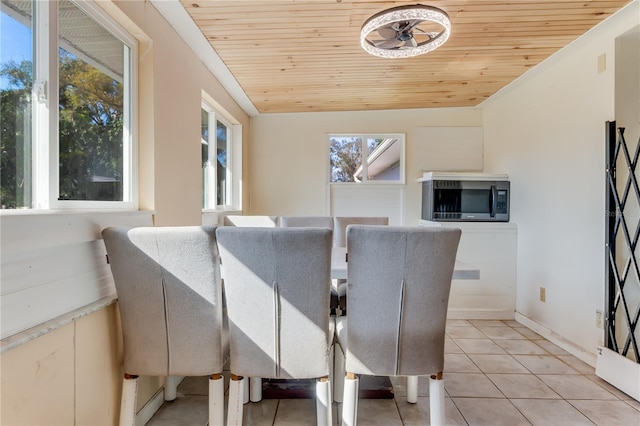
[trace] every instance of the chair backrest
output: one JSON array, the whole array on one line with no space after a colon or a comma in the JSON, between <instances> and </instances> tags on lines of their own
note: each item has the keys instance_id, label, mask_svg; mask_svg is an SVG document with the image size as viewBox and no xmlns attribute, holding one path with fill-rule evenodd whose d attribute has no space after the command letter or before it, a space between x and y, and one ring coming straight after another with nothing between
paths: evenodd
<instances>
[{"instance_id":1,"label":"chair backrest","mask_svg":"<svg viewBox=\"0 0 640 426\"><path fill-rule=\"evenodd\" d=\"M131 228L113 227L104 229L102 233L115 283L121 317L124 341L124 369L127 374L156 376L177 375L191 376L212 374L222 371L223 365L222 331L223 327L222 306L222 295L218 252L215 239L215 227L190 227L149 227Z\"/></svg>"},{"instance_id":2,"label":"chair backrest","mask_svg":"<svg viewBox=\"0 0 640 426\"><path fill-rule=\"evenodd\" d=\"M280 216L280 227L318 227L329 228L333 229L334 222L333 217L329 216Z\"/></svg>"},{"instance_id":3,"label":"chair backrest","mask_svg":"<svg viewBox=\"0 0 640 426\"><path fill-rule=\"evenodd\" d=\"M369 225L388 225L388 217L342 217L336 216L334 219L334 226L333 243L334 247L347 247L347 235L346 230L348 225L354 224Z\"/></svg>"},{"instance_id":4,"label":"chair backrest","mask_svg":"<svg viewBox=\"0 0 640 426\"><path fill-rule=\"evenodd\" d=\"M251 227L265 227L270 228L278 226L278 216L249 215L229 215L224 217L224 226Z\"/></svg>"},{"instance_id":5,"label":"chair backrest","mask_svg":"<svg viewBox=\"0 0 640 426\"><path fill-rule=\"evenodd\" d=\"M461 231L455 228L391 227L351 225L348 229L348 282L347 295L349 302L347 318L347 371L362 374L385 375L430 375L443 371L446 316L452 275Z\"/></svg>"},{"instance_id":6,"label":"chair backrest","mask_svg":"<svg viewBox=\"0 0 640 426\"><path fill-rule=\"evenodd\" d=\"M230 372L237 375L270 378L314 378L326 376L329 372L329 348L333 337L329 327L329 309L331 246L332 230L320 228L245 228L221 227L216 231L221 258L229 322L231 362Z\"/></svg>"}]
</instances>

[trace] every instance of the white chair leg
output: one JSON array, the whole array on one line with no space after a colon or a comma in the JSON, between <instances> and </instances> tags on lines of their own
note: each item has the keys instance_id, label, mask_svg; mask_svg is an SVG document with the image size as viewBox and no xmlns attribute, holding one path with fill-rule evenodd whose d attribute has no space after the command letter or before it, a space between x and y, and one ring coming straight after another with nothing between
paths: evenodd
<instances>
[{"instance_id":1,"label":"white chair leg","mask_svg":"<svg viewBox=\"0 0 640 426\"><path fill-rule=\"evenodd\" d=\"M250 400L250 378L248 377L243 377L242 381L243 387L242 398L243 396L243 404L247 404Z\"/></svg>"},{"instance_id":2,"label":"white chair leg","mask_svg":"<svg viewBox=\"0 0 640 426\"><path fill-rule=\"evenodd\" d=\"M335 360L334 362L335 356L335 344L330 345L329 362L329 381L332 385L332 387L335 380L334 369Z\"/></svg>"},{"instance_id":3,"label":"white chair leg","mask_svg":"<svg viewBox=\"0 0 640 426\"><path fill-rule=\"evenodd\" d=\"M339 403L343 401L344 384L345 368L345 357L341 347L337 346L334 350L334 369L333 392L333 397L334 401Z\"/></svg>"},{"instance_id":4,"label":"white chair leg","mask_svg":"<svg viewBox=\"0 0 640 426\"><path fill-rule=\"evenodd\" d=\"M418 391L418 376L407 376L406 381L406 386L407 402L412 404L417 403Z\"/></svg>"},{"instance_id":5,"label":"white chair leg","mask_svg":"<svg viewBox=\"0 0 640 426\"><path fill-rule=\"evenodd\" d=\"M164 382L164 397L165 401L174 401L177 397L177 390L178 382L177 384L178 378L175 376L166 376Z\"/></svg>"},{"instance_id":6,"label":"white chair leg","mask_svg":"<svg viewBox=\"0 0 640 426\"><path fill-rule=\"evenodd\" d=\"M317 380L316 385L316 399L317 421L317 426L332 426L332 409L331 386L331 382L326 376Z\"/></svg>"},{"instance_id":7,"label":"white chair leg","mask_svg":"<svg viewBox=\"0 0 640 426\"><path fill-rule=\"evenodd\" d=\"M342 426L357 426L357 415L359 378L352 373L346 373L344 380L344 399L342 407Z\"/></svg>"},{"instance_id":8,"label":"white chair leg","mask_svg":"<svg viewBox=\"0 0 640 426\"><path fill-rule=\"evenodd\" d=\"M260 402L262 399L262 377L249 377L250 391L250 398L249 398L251 402Z\"/></svg>"},{"instance_id":9,"label":"white chair leg","mask_svg":"<svg viewBox=\"0 0 640 426\"><path fill-rule=\"evenodd\" d=\"M209 426L224 426L224 377L220 374L214 374L209 379L209 392L208 396L209 400L208 414L209 422Z\"/></svg>"},{"instance_id":10,"label":"white chair leg","mask_svg":"<svg viewBox=\"0 0 640 426\"><path fill-rule=\"evenodd\" d=\"M429 379L429 388L430 410L430 423L432 426L445 424L445 399L444 382L441 371L437 376L431 376Z\"/></svg>"},{"instance_id":11,"label":"white chair leg","mask_svg":"<svg viewBox=\"0 0 640 426\"><path fill-rule=\"evenodd\" d=\"M241 426L243 421L244 391L244 382L243 378L232 374L229 383L229 390L227 420L227 426Z\"/></svg>"},{"instance_id":12,"label":"white chair leg","mask_svg":"<svg viewBox=\"0 0 640 426\"><path fill-rule=\"evenodd\" d=\"M138 380L138 376L125 374L123 379L121 400L120 413L120 420L119 422L120 426L131 426L135 425Z\"/></svg>"}]
</instances>

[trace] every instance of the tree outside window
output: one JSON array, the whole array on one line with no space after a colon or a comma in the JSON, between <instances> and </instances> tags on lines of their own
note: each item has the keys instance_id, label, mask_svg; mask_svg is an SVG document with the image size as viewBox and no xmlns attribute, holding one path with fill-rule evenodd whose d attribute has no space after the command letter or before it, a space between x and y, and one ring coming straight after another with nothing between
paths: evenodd
<instances>
[{"instance_id":1,"label":"tree outside window","mask_svg":"<svg viewBox=\"0 0 640 426\"><path fill-rule=\"evenodd\" d=\"M16 11L3 1L0 25L1 35L0 44L0 123L1 127L0 146L0 204L3 209L27 208L31 206L31 149L32 139L31 135L32 109L33 55L32 51L33 37L31 18L32 14L32 3L26 2ZM9 29L13 29L11 38L9 36Z\"/></svg>"},{"instance_id":2,"label":"tree outside window","mask_svg":"<svg viewBox=\"0 0 640 426\"><path fill-rule=\"evenodd\" d=\"M59 128L59 147L60 181L59 200L82 200L123 201L123 85L95 67L83 61L60 47Z\"/></svg>"},{"instance_id":3,"label":"tree outside window","mask_svg":"<svg viewBox=\"0 0 640 426\"><path fill-rule=\"evenodd\" d=\"M132 125L131 112L133 108L132 77L133 38L126 43L106 29L116 24L100 21L104 17L97 12L87 12L71 1L43 2L2 0L1 28L2 44L0 51L1 161L0 203L3 209L30 208L50 208L52 203L46 193L46 203L39 200L43 195L34 190L36 180L46 181L57 198L55 206L64 207L59 202L132 202ZM34 57L39 57L31 46L46 46L51 43L57 43L58 57L58 80L52 79L47 64L40 64L41 71L34 70ZM56 91L58 99L57 110L58 132L56 136L45 128L49 122L36 119L33 111L40 105L50 104L51 90ZM33 31L33 15L41 16L39 22L45 25L50 9L58 16L58 40L49 40L47 31ZM57 145L56 155L57 171L44 164L47 160L34 154L52 150ZM35 89L36 99L31 99L35 80L40 84ZM101 204L105 207L118 207L111 204ZM90 9L90 3L81 3Z\"/></svg>"},{"instance_id":4,"label":"tree outside window","mask_svg":"<svg viewBox=\"0 0 640 426\"><path fill-rule=\"evenodd\" d=\"M404 135L329 135L330 183L339 183L395 182L404 183Z\"/></svg>"}]
</instances>

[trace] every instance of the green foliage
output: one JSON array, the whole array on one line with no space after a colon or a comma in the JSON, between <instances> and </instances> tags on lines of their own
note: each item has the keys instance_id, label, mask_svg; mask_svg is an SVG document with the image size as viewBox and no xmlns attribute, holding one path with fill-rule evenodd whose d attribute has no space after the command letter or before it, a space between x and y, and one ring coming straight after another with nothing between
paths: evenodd
<instances>
[{"instance_id":1,"label":"green foliage","mask_svg":"<svg viewBox=\"0 0 640 426\"><path fill-rule=\"evenodd\" d=\"M355 182L354 175L361 164L362 152L362 138L331 138L330 143L331 182Z\"/></svg>"},{"instance_id":2,"label":"green foliage","mask_svg":"<svg viewBox=\"0 0 640 426\"><path fill-rule=\"evenodd\" d=\"M368 150L369 156L383 141L384 143L384 139L367 139L368 143L367 148L368 146Z\"/></svg>"},{"instance_id":3,"label":"green foliage","mask_svg":"<svg viewBox=\"0 0 640 426\"><path fill-rule=\"evenodd\" d=\"M31 90L32 84L32 65L31 61L24 61L17 63L12 60L2 66L0 73L7 81L8 85L16 90Z\"/></svg>"},{"instance_id":4,"label":"green foliage","mask_svg":"<svg viewBox=\"0 0 640 426\"><path fill-rule=\"evenodd\" d=\"M60 140L59 156L60 166L60 198L72 200L122 200L123 130L122 111L123 89L121 84L92 66L61 49L60 54L59 130ZM96 182L101 179L106 182Z\"/></svg>"},{"instance_id":5,"label":"green foliage","mask_svg":"<svg viewBox=\"0 0 640 426\"><path fill-rule=\"evenodd\" d=\"M6 79L9 88L0 91L0 124L1 128L0 147L0 202L3 208L12 208L29 207L31 190L30 185L30 157L31 90L31 62L25 61L18 64L12 61L3 65L0 75Z\"/></svg>"},{"instance_id":6,"label":"green foliage","mask_svg":"<svg viewBox=\"0 0 640 426\"><path fill-rule=\"evenodd\" d=\"M122 200L123 156L123 86L107 74L60 48L59 89L59 183L60 199L75 200L104 200L111 201ZM30 207L30 198L24 195L24 185L30 185L31 170L24 167L31 162L24 155L30 156L31 145L30 130L30 116L32 73L32 65L29 60L20 63L8 62L0 69L0 75L5 83L0 91L2 132L1 139L1 203L3 208Z\"/></svg>"}]
</instances>

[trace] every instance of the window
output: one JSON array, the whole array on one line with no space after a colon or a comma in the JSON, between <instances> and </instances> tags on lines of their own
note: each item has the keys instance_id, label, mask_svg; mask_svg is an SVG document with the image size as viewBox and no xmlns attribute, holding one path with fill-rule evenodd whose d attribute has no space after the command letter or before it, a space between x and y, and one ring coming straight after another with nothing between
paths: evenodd
<instances>
[{"instance_id":1,"label":"window","mask_svg":"<svg viewBox=\"0 0 640 426\"><path fill-rule=\"evenodd\" d=\"M3 209L34 208L137 208L135 177L134 120L136 41L92 2L76 2L65 0L54 2L2 0L0 71L2 168L0 201ZM55 38L49 34L49 28L58 28Z\"/></svg>"},{"instance_id":2,"label":"window","mask_svg":"<svg viewBox=\"0 0 640 426\"><path fill-rule=\"evenodd\" d=\"M24 2L20 3L21 8L11 5L11 7L3 0L0 21L1 36L0 41L0 88L1 106L0 118L1 130L1 159L0 176L1 190L0 195L2 208L23 208L31 206L31 136L32 106L31 99L33 75L32 69L33 59L32 2Z\"/></svg>"},{"instance_id":3,"label":"window","mask_svg":"<svg viewBox=\"0 0 640 426\"><path fill-rule=\"evenodd\" d=\"M383 134L362 134L358 135L329 135L330 183L337 183L351 182L360 183L371 183L375 182L394 183L404 183L404 135L398 134L389 135Z\"/></svg>"},{"instance_id":4,"label":"window","mask_svg":"<svg viewBox=\"0 0 640 426\"><path fill-rule=\"evenodd\" d=\"M232 203L231 161L232 125L228 122L207 103L203 103L201 111L201 133L202 155L203 197L203 209L229 208Z\"/></svg>"}]
</instances>

